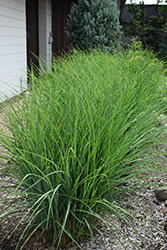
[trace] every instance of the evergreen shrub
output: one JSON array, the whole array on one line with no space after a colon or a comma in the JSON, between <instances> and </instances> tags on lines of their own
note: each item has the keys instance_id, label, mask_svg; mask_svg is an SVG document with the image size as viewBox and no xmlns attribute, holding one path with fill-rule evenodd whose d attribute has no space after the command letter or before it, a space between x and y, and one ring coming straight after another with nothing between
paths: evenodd
<instances>
[{"instance_id":1,"label":"evergreen shrub","mask_svg":"<svg viewBox=\"0 0 167 250\"><path fill-rule=\"evenodd\" d=\"M160 45L160 50L159 55L161 58L165 58L167 55L167 28L164 32L162 37L162 41Z\"/></svg>"},{"instance_id":2,"label":"evergreen shrub","mask_svg":"<svg viewBox=\"0 0 167 250\"><path fill-rule=\"evenodd\" d=\"M68 36L70 40L71 47L83 50L89 50L90 48L97 49L99 48L103 50L106 49L110 51L117 46L119 41L120 35L120 31L121 27L119 23L119 10L118 12L116 1L110 0L78 0L78 4L74 4L71 8L70 14L67 23L66 31Z\"/></svg>"},{"instance_id":3,"label":"evergreen shrub","mask_svg":"<svg viewBox=\"0 0 167 250\"><path fill-rule=\"evenodd\" d=\"M146 10L144 2L139 3L141 4L132 3L127 5L127 8L131 15L130 21L126 22L130 25L129 27L124 29L124 32L125 36L131 36L135 37L142 42L144 49L145 47L150 48L157 52L159 51L159 46L161 42L163 31L166 29L165 20L161 14L164 10L163 6L161 6L157 3L154 7L155 12L156 10L156 14L149 17L149 20L146 24Z\"/></svg>"}]
</instances>

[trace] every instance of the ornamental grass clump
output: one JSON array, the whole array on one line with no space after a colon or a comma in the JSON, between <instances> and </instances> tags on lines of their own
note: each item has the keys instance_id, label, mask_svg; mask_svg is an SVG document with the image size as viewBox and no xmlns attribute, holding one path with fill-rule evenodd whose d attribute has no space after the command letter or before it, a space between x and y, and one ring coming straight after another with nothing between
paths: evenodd
<instances>
[{"instance_id":1,"label":"ornamental grass clump","mask_svg":"<svg viewBox=\"0 0 167 250\"><path fill-rule=\"evenodd\" d=\"M122 218L130 225L129 212L118 205L122 195L126 195L130 190L128 186L138 180L136 176L140 173L145 173L153 169L152 158L154 154L152 146L162 142L159 138L163 128L158 126L160 116L165 109L166 87L166 81L162 62L156 61L154 56L150 52L144 51L133 52L130 50L125 52L117 52L113 55L97 51L89 54L75 51L72 55L53 61L52 70L49 74L42 72L40 77L36 77L31 72L31 80L32 88L29 95L23 96L17 106L11 99L5 109L4 124L9 130L9 134L0 130L0 147L5 149L1 154L1 190L5 192L0 201L0 222L11 221L19 214L22 218L17 225L9 230L11 235L21 224L25 225L19 236L26 242L38 229L44 236L46 241L51 243L53 247L64 247L71 241L74 245L78 245L89 236L93 236L95 231L100 232L100 224L116 236L117 228L105 218L105 214ZM10 177L9 181L6 177Z\"/></svg>"}]
</instances>

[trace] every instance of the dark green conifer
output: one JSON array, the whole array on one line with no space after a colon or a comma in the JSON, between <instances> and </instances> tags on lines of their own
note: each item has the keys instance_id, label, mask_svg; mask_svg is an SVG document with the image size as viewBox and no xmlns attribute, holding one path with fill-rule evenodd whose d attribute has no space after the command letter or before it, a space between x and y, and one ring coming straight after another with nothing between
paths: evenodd
<instances>
[{"instance_id":1,"label":"dark green conifer","mask_svg":"<svg viewBox=\"0 0 167 250\"><path fill-rule=\"evenodd\" d=\"M165 21L162 15L160 14L163 12L164 8L157 3L154 7L155 12L156 10L156 14L149 17L149 20L147 24L146 21L146 10L144 2L142 2L139 4L132 3L127 5L127 10L130 12L131 16L130 21L126 21L129 25L129 27L124 29L125 36L133 36L140 40L142 42L143 46L144 47L148 46L147 47L152 49L157 52L158 51L160 42L161 42L162 34L165 28Z\"/></svg>"},{"instance_id":2,"label":"dark green conifer","mask_svg":"<svg viewBox=\"0 0 167 250\"><path fill-rule=\"evenodd\" d=\"M162 41L160 45L160 50L159 54L161 58L163 58L167 56L167 29L166 29L163 34L162 39Z\"/></svg>"},{"instance_id":3,"label":"dark green conifer","mask_svg":"<svg viewBox=\"0 0 167 250\"><path fill-rule=\"evenodd\" d=\"M159 48L162 38L163 33L165 29L165 20L161 14L162 11L161 6L160 6L157 4L154 9L156 12L156 14L150 16L147 30L146 35L147 33L147 41L146 41L149 46L154 49L154 51L158 52Z\"/></svg>"},{"instance_id":4,"label":"dark green conifer","mask_svg":"<svg viewBox=\"0 0 167 250\"><path fill-rule=\"evenodd\" d=\"M146 16L146 12L144 2L140 2L139 4L133 3L129 4L126 6L128 11L131 15L131 17L129 21L126 22L129 24L129 27L124 29L125 36L132 36L139 39L142 43L143 46L145 46L146 40L145 42L146 25L145 20Z\"/></svg>"},{"instance_id":5,"label":"dark green conifer","mask_svg":"<svg viewBox=\"0 0 167 250\"><path fill-rule=\"evenodd\" d=\"M119 12L117 9L117 5L115 1L111 0L78 0L78 4L74 4L71 8L69 18L67 21L67 25L66 30L67 34L70 39L70 43L72 48L78 48L82 50L89 50L90 48L95 49L99 48L103 50L107 50L111 51L115 47L117 46L119 41L120 35L120 31L121 27L119 23Z\"/></svg>"}]
</instances>

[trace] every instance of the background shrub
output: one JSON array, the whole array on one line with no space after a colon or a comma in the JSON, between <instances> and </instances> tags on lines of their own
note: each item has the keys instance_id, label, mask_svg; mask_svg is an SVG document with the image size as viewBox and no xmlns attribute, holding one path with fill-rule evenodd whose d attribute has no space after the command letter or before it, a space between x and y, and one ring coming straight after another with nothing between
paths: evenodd
<instances>
[{"instance_id":1,"label":"background shrub","mask_svg":"<svg viewBox=\"0 0 167 250\"><path fill-rule=\"evenodd\" d=\"M161 121L157 119L164 110L166 94L164 71L162 62L156 61L152 54L142 50L134 51L130 50L125 53L117 52L113 55L97 51L89 54L85 53L75 52L69 57L53 61L53 71L38 78L31 75L32 89L29 95L22 98L18 106L11 101L5 111L5 125L11 133L6 133L1 129L0 134L1 147L7 150L0 155L1 163L5 166L1 170L1 190L7 192L0 201L5 201L1 206L0 218L2 223L18 215L22 215L20 223L9 232L13 233L20 224L24 223L25 227L20 236L25 238L25 243L34 232L39 228L49 242L54 246L65 246L70 240L77 245L90 235L93 236L94 230L99 231L101 222L113 234L113 225L105 219L104 215L108 213L123 218L132 226L128 215L128 211L119 206L116 202L120 200L122 195L132 191L125 183L137 182L136 175L148 171L155 166L153 146L163 141L159 136L163 129L157 125ZM12 177L13 181L6 179L6 175ZM9 162L7 164L3 163L4 158ZM9 186L5 185L9 181Z\"/></svg>"},{"instance_id":2,"label":"background shrub","mask_svg":"<svg viewBox=\"0 0 167 250\"><path fill-rule=\"evenodd\" d=\"M146 24L145 22L146 14L144 2L142 2L138 5L134 3L129 4L126 6L128 11L131 15L131 17L129 21L126 22L130 25L128 28L124 28L125 37L126 36L132 37L131 36L138 38L142 43L144 48L145 44L146 46L145 41L145 32Z\"/></svg>"},{"instance_id":3,"label":"background shrub","mask_svg":"<svg viewBox=\"0 0 167 250\"><path fill-rule=\"evenodd\" d=\"M158 2L154 7L155 12L156 10L156 15L151 15L149 18L148 22L146 22L146 11L144 2L139 3L141 4L134 4L136 3L128 4L127 7L128 11L132 14L131 15L130 21L126 21L131 25L129 27L124 29L125 35L128 36L132 36L138 38L142 43L144 48L147 47L152 49L157 52L159 51L159 46L161 42L162 38L163 31L164 31L166 27L165 22L166 21L161 14L165 10L164 6L160 6Z\"/></svg>"},{"instance_id":4,"label":"background shrub","mask_svg":"<svg viewBox=\"0 0 167 250\"><path fill-rule=\"evenodd\" d=\"M115 1L107 0L78 0L78 4L74 4L71 8L66 30L67 34L70 39L70 43L73 48L78 48L82 50L89 50L90 48L97 49L99 48L104 49L111 50L118 45L119 40L120 36L119 13L117 9L117 5Z\"/></svg>"},{"instance_id":5,"label":"background shrub","mask_svg":"<svg viewBox=\"0 0 167 250\"><path fill-rule=\"evenodd\" d=\"M162 41L160 45L160 49L159 54L161 58L165 58L167 54L167 29L166 29L163 34Z\"/></svg>"}]
</instances>

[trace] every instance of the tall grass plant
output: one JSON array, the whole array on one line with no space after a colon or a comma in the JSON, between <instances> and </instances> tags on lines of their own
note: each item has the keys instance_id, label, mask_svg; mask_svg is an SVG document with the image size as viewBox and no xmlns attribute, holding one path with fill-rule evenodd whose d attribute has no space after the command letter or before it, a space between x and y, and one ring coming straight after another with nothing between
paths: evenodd
<instances>
[{"instance_id":1,"label":"tall grass plant","mask_svg":"<svg viewBox=\"0 0 167 250\"><path fill-rule=\"evenodd\" d=\"M115 203L120 200L122 196L130 191L125 184L136 181L136 176L140 173L146 173L154 168L153 159L154 153L153 146L162 143L161 133L163 129L158 126L159 121L158 117L165 111L166 98L166 83L165 70L162 62L158 61L152 53L147 51L134 51L130 50L125 52L116 52L112 55L98 51L87 54L82 52L75 51L69 56L53 61L52 72L41 73L41 77L35 77L31 71L32 88L29 95L23 96L18 104L10 101L5 110L4 125L8 128L9 132L0 131L0 146L4 149L1 153L1 190L6 192L1 199L0 219L2 224L10 217L14 219L18 214L23 216L18 225L11 229L10 233L14 232L21 224L25 224L24 229L20 235L20 239L24 237L25 242L39 229L52 246L61 247L66 246L70 240L79 247L81 242L89 236L94 236L94 230L99 232L101 223L114 234L113 227L104 217L105 213L123 218L131 225L128 219L128 212ZM11 177L9 182L6 177Z\"/></svg>"}]
</instances>

